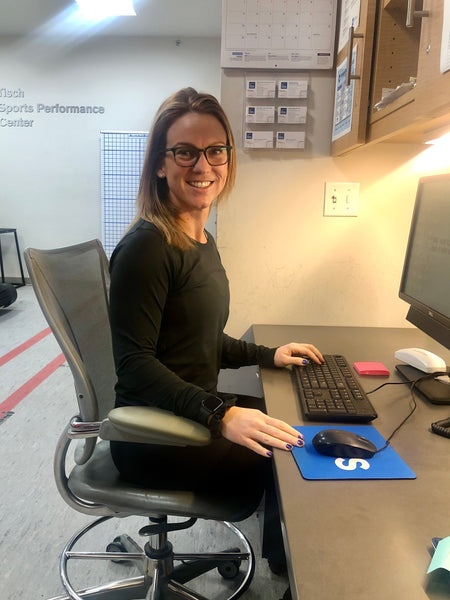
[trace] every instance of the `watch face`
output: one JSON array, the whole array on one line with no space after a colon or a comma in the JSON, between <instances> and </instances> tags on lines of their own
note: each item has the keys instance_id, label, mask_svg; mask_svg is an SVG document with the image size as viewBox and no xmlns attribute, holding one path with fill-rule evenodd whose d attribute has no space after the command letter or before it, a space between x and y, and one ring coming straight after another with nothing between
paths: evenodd
<instances>
[{"instance_id":1,"label":"watch face","mask_svg":"<svg viewBox=\"0 0 450 600\"><path fill-rule=\"evenodd\" d=\"M210 413L214 413L217 410L223 405L223 401L217 397L211 396L207 398L202 402L204 408L208 410Z\"/></svg>"}]
</instances>

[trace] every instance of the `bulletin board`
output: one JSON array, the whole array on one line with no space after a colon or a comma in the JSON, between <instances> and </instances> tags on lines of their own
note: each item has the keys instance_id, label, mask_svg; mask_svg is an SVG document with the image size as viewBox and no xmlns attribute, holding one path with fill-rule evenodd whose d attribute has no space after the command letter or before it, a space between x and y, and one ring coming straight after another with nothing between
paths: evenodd
<instances>
[{"instance_id":1,"label":"bulletin board","mask_svg":"<svg viewBox=\"0 0 450 600\"><path fill-rule=\"evenodd\" d=\"M102 242L108 258L135 216L135 205L139 187L140 176L145 155L148 133L138 132L101 132L101 193L102 215Z\"/></svg>"}]
</instances>

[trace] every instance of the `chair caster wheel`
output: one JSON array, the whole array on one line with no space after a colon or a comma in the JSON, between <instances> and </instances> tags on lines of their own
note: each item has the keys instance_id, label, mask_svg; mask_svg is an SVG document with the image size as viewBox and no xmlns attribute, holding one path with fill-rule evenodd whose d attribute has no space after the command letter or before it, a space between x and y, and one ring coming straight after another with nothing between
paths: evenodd
<instances>
[{"instance_id":1,"label":"chair caster wheel","mask_svg":"<svg viewBox=\"0 0 450 600\"><path fill-rule=\"evenodd\" d=\"M125 547L122 543L120 539L120 537L115 537L117 538L114 538L113 542L109 543L106 548L106 552L112 552L110 553L119 552L125 552L127 551ZM127 562L129 562L123 559L121 559L111 558L111 561L117 564L123 564Z\"/></svg>"},{"instance_id":2,"label":"chair caster wheel","mask_svg":"<svg viewBox=\"0 0 450 600\"><path fill-rule=\"evenodd\" d=\"M225 579L234 579L239 573L240 566L241 562L239 559L235 561L229 561L221 563L217 568L220 575Z\"/></svg>"}]
</instances>

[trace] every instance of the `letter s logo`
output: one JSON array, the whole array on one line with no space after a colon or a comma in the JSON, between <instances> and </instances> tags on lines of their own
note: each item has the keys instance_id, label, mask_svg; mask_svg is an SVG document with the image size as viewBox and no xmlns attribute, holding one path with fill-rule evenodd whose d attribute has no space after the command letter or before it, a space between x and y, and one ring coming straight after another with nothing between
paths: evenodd
<instances>
[{"instance_id":1,"label":"letter s logo","mask_svg":"<svg viewBox=\"0 0 450 600\"><path fill-rule=\"evenodd\" d=\"M352 471L359 468L366 470L370 469L370 465L367 460L356 458L347 459L343 458L337 458L335 461L336 466L341 470ZM345 462L348 460L348 463Z\"/></svg>"}]
</instances>

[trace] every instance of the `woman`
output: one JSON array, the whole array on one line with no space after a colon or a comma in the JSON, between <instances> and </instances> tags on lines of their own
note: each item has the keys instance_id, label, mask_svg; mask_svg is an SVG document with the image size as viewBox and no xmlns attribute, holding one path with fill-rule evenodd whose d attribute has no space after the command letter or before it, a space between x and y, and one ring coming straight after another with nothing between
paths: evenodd
<instances>
[{"instance_id":1,"label":"woman","mask_svg":"<svg viewBox=\"0 0 450 600\"><path fill-rule=\"evenodd\" d=\"M157 406L199 422L210 428L214 439L209 447L183 449L116 442L111 444L113 458L123 477L134 482L154 485L155 477L162 487L171 487L173 479L189 490L234 485L241 480L243 484L265 486L270 478L272 447L288 451L303 444L303 437L286 423L269 417L263 412L263 400L240 397L236 402L217 393L217 379L220 368L233 368L254 364L282 367L291 364L304 364L306 357L318 363L324 359L313 345L294 343L272 349L235 340L224 333L229 307L228 282L213 239L204 228L214 200L219 201L231 191L235 176L235 154L232 132L226 116L215 98L188 88L178 92L164 102L157 113L149 140L140 183L136 221L118 245L111 258L111 323L117 374L116 405L148 405ZM277 562L282 559L279 553L271 559Z\"/></svg>"}]
</instances>

